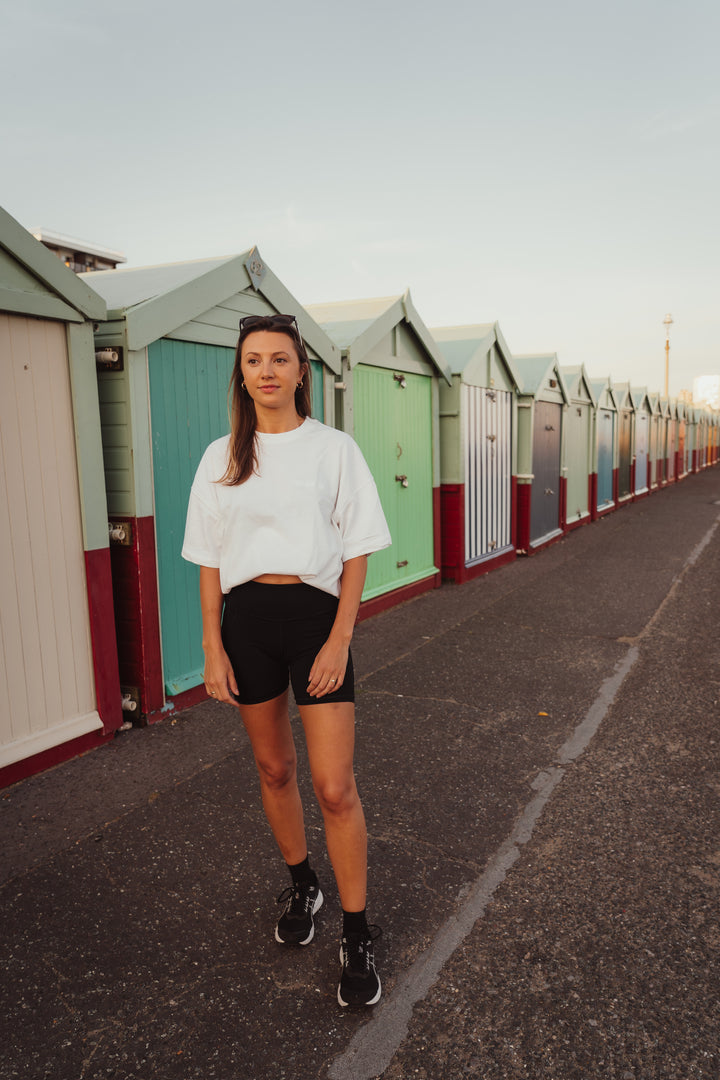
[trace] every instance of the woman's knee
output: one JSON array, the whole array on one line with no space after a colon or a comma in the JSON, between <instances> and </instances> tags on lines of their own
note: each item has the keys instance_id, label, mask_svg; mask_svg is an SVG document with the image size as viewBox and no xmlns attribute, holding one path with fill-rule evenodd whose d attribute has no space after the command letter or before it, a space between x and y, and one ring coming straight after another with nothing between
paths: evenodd
<instances>
[{"instance_id":1,"label":"woman's knee","mask_svg":"<svg viewBox=\"0 0 720 1080\"><path fill-rule=\"evenodd\" d=\"M262 785L270 791L280 791L296 782L297 763L295 758L290 758L263 760L256 758L256 764Z\"/></svg>"},{"instance_id":2,"label":"woman's knee","mask_svg":"<svg viewBox=\"0 0 720 1080\"><path fill-rule=\"evenodd\" d=\"M354 810L359 803L359 797L353 775L340 778L333 777L316 779L314 785L316 795L322 811L333 815L342 815Z\"/></svg>"}]
</instances>

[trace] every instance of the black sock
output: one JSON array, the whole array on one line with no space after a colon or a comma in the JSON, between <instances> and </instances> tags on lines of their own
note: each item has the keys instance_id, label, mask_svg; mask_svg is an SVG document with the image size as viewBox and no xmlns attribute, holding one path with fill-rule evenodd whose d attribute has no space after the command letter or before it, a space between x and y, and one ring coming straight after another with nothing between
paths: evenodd
<instances>
[{"instance_id":1,"label":"black sock","mask_svg":"<svg viewBox=\"0 0 720 1080\"><path fill-rule=\"evenodd\" d=\"M361 934L368 935L369 933L366 915L366 908L359 912L348 912L343 909L343 936L346 937L350 934Z\"/></svg>"},{"instance_id":2,"label":"black sock","mask_svg":"<svg viewBox=\"0 0 720 1080\"><path fill-rule=\"evenodd\" d=\"M288 864L292 879L294 885L309 883L314 885L317 884L317 877L315 873L311 868L309 862L309 855L302 862L294 865Z\"/></svg>"}]
</instances>

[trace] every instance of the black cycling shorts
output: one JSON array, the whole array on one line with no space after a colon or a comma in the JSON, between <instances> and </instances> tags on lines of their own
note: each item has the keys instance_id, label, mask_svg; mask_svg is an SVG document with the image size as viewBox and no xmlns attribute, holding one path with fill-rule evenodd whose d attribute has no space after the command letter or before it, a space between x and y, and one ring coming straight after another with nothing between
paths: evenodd
<instances>
[{"instance_id":1,"label":"black cycling shorts","mask_svg":"<svg viewBox=\"0 0 720 1080\"><path fill-rule=\"evenodd\" d=\"M249 581L232 589L226 596L222 621L222 639L237 681L239 692L237 699L240 704L256 704L271 700L284 692L290 680L297 705L322 704L336 702L354 702L354 683L352 659L349 655L343 684L340 688L319 698L308 696L307 689L310 671L320 649L329 636L337 612L338 598L304 583L277 585Z\"/></svg>"}]
</instances>

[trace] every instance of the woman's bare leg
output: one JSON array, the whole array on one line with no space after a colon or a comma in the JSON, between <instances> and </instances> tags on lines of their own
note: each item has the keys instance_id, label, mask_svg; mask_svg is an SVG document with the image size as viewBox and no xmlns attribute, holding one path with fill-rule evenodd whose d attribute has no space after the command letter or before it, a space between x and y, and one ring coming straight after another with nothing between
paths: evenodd
<instances>
[{"instance_id":1,"label":"woman's bare leg","mask_svg":"<svg viewBox=\"0 0 720 1080\"><path fill-rule=\"evenodd\" d=\"M288 696L287 691L275 699L255 705L240 705L243 722L250 739L259 775L263 805L268 822L284 859L290 865L298 864L307 857L307 848L302 805L297 783L297 757L288 712Z\"/></svg>"},{"instance_id":2,"label":"woman's bare leg","mask_svg":"<svg viewBox=\"0 0 720 1080\"><path fill-rule=\"evenodd\" d=\"M354 705L350 703L328 703L301 706L299 710L304 726L314 788L324 819L328 853L336 878L342 906L345 911L359 912L365 909L367 881L367 833L364 815L355 781L353 767L354 743Z\"/></svg>"}]
</instances>

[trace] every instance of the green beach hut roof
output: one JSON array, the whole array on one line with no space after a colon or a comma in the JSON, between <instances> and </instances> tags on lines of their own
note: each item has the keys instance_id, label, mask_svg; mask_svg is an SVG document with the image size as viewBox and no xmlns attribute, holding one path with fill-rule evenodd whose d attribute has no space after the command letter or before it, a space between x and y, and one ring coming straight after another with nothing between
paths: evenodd
<instances>
[{"instance_id":1,"label":"green beach hut roof","mask_svg":"<svg viewBox=\"0 0 720 1080\"><path fill-rule=\"evenodd\" d=\"M414 307L409 289L403 295L395 297L385 297L307 305L307 310L346 357L351 369L357 364L400 322L405 322L417 337L429 361L449 385L452 381L449 367L440 349Z\"/></svg>"},{"instance_id":2,"label":"green beach hut roof","mask_svg":"<svg viewBox=\"0 0 720 1080\"><path fill-rule=\"evenodd\" d=\"M570 398L567 385L561 371L556 353L541 353L537 354L514 354L513 358L516 369L520 377L520 392L525 395L536 396L554 370L558 382L558 386L566 403L569 404Z\"/></svg>"},{"instance_id":3,"label":"green beach hut roof","mask_svg":"<svg viewBox=\"0 0 720 1080\"><path fill-rule=\"evenodd\" d=\"M487 356L490 349L495 345L515 387L520 386L520 377L515 368L513 357L499 327L499 322L492 323L451 326L431 328L431 333L440 347L453 375L460 375L470 382L476 377L484 376Z\"/></svg>"},{"instance_id":4,"label":"green beach hut roof","mask_svg":"<svg viewBox=\"0 0 720 1080\"><path fill-rule=\"evenodd\" d=\"M296 315L303 338L325 365L337 375L341 370L340 351L263 260L257 248L253 248L241 254L161 265L90 272L81 275L107 302L109 321L125 320L129 349L139 350L213 309L221 308L224 302L242 292L252 301L252 292L263 298L275 311ZM228 340L222 344L234 344L237 339L238 312L229 306L224 314L222 332ZM265 305L257 305L257 314L265 314Z\"/></svg>"}]
</instances>

